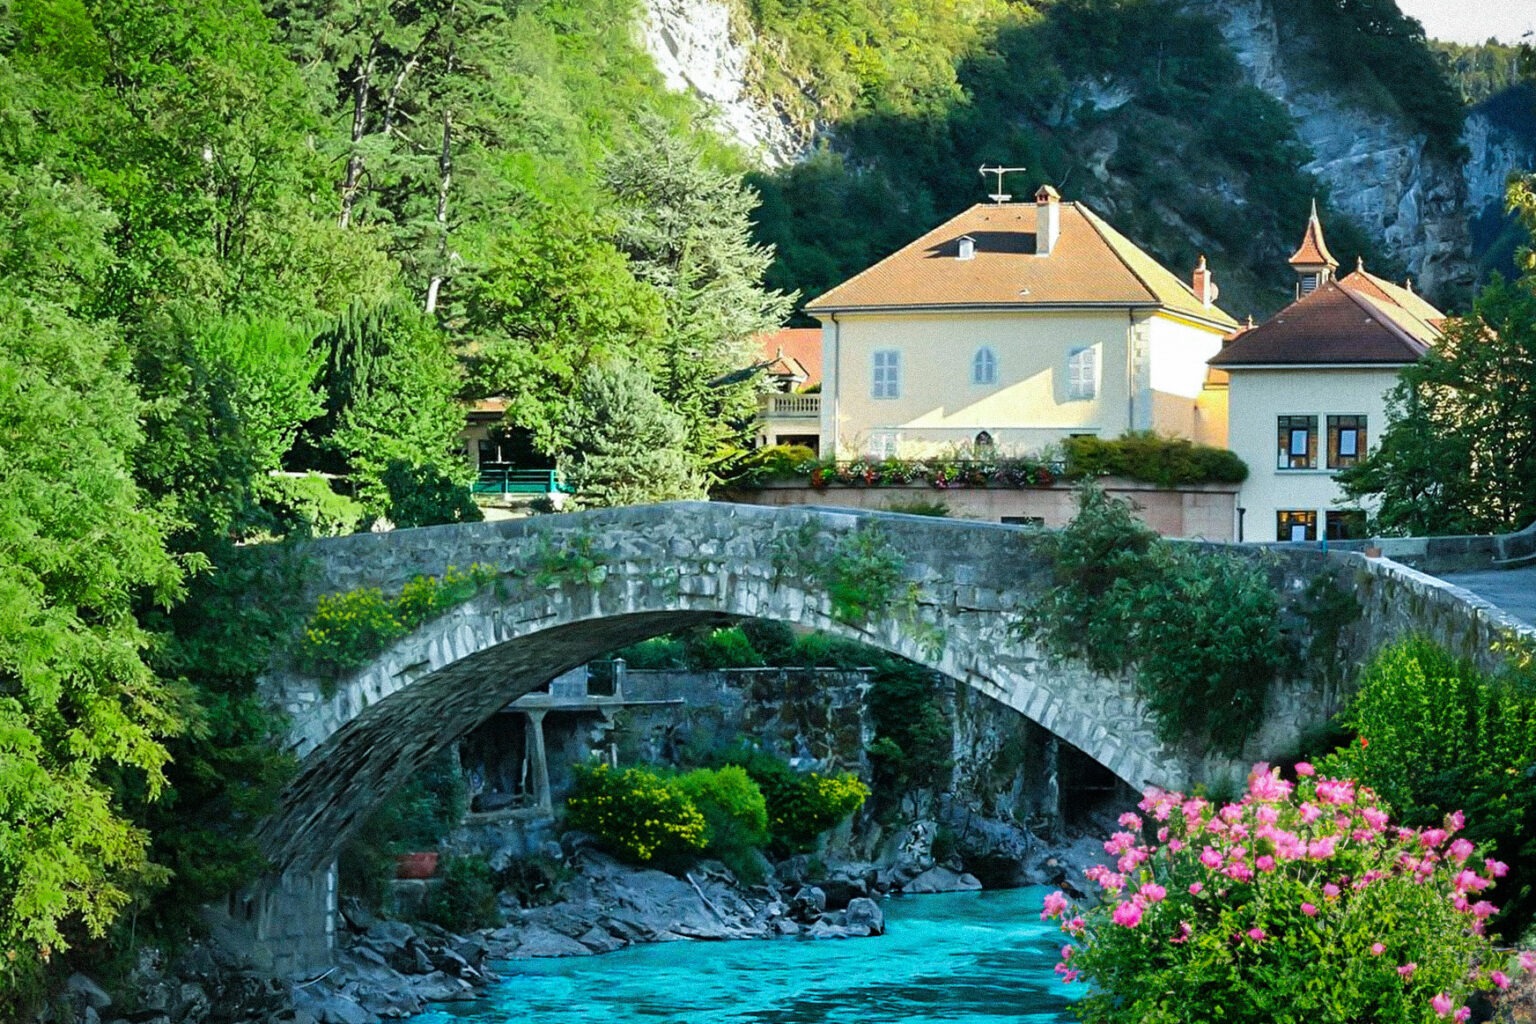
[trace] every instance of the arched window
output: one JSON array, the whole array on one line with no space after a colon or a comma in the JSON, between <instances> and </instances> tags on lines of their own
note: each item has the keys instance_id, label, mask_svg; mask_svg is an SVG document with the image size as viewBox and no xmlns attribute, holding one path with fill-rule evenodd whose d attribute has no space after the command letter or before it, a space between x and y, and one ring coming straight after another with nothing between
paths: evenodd
<instances>
[{"instance_id":1,"label":"arched window","mask_svg":"<svg viewBox=\"0 0 1536 1024\"><path fill-rule=\"evenodd\" d=\"M984 346L978 349L973 359L972 370L972 383L982 385L988 385L996 383L997 377L997 358L992 348Z\"/></svg>"}]
</instances>

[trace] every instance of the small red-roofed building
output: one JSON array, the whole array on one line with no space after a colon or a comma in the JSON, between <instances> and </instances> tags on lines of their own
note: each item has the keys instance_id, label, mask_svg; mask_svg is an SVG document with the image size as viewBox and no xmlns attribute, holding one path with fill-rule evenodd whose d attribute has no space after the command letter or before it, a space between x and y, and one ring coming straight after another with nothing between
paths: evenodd
<instances>
[{"instance_id":1,"label":"small red-roofed building","mask_svg":"<svg viewBox=\"0 0 1536 1024\"><path fill-rule=\"evenodd\" d=\"M1345 501L1334 479L1340 470L1356 465L1371 448L1385 424L1386 399L1402 368L1415 362L1437 342L1445 315L1405 285L1398 285L1366 272L1362 264L1343 278L1336 278L1337 262L1328 251L1314 205L1302 244L1290 262L1297 274L1297 300L1260 325L1237 332L1209 365L1228 379L1228 446L1247 463L1250 473L1239 494L1240 538L1252 541L1301 541L1357 539L1365 535L1365 511Z\"/></svg>"},{"instance_id":2,"label":"small red-roofed building","mask_svg":"<svg viewBox=\"0 0 1536 1024\"><path fill-rule=\"evenodd\" d=\"M818 328L785 328L760 338L760 365L771 383L771 390L762 396L757 441L759 445L800 445L819 453L822 369L821 351L822 331Z\"/></svg>"},{"instance_id":3,"label":"small red-roofed building","mask_svg":"<svg viewBox=\"0 0 1536 1024\"><path fill-rule=\"evenodd\" d=\"M1150 430L1220 446L1227 436L1224 409L1210 406L1206 362L1238 324L1215 304L1218 290L1203 259L1187 280L1169 271L1081 203L1063 201L1051 186L1042 186L1030 202L975 205L807 304L806 311L822 323L821 453L840 458L928 457L983 448L1007 454L1038 453L1074 434L1115 438L1131 430Z\"/></svg>"}]
</instances>

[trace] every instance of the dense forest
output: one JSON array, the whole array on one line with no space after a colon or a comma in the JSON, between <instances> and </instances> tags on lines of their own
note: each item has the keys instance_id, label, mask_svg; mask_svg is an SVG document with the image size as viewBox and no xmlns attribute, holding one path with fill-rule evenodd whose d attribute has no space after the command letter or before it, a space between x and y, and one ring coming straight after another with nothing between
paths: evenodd
<instances>
[{"instance_id":1,"label":"dense forest","mask_svg":"<svg viewBox=\"0 0 1536 1024\"><path fill-rule=\"evenodd\" d=\"M691 100L667 93L630 27L637 12L627 0L13 0L0 6L0 575L0 1019L76 957L110 959L130 940L184 936L197 909L262 869L245 835L292 769L271 741L283 724L255 700L254 678L294 620L285 599L296 566L248 556L253 542L474 517L457 440L467 399L505 397L510 425L617 501L697 494L740 453L757 385L742 373L754 338L809 297L978 197L977 164L1003 158L1089 202L1176 269L1210 251L1234 312L1271 309L1289 286L1278 272L1318 188L1284 109L1246 85L1216 31L1164 0L858 0L759 0L743 11L762 31L758 88L828 128L827 143L802 165L763 175L707 131ZM1307 0L1328 16L1317 46L1350 46L1355 83L1454 147L1448 85L1387 0ZM643 494L603 476L623 460L650 459ZM1369 249L1361 233L1333 220L1328 237L1341 260Z\"/></svg>"},{"instance_id":2,"label":"dense forest","mask_svg":"<svg viewBox=\"0 0 1536 1024\"><path fill-rule=\"evenodd\" d=\"M605 395L649 410L670 447L675 486L696 488L742 427L754 385L716 380L742 364L744 344L787 313L787 301L759 287L770 254L751 243L738 159L695 128L689 101L666 94L631 34L628 4L454 0L395 3L16 0L0 10L0 502L0 929L0 1018L9 1019L48 965L112 952L116 930L175 938L197 909L261 868L244 835L290 770L271 738L282 725L255 701L253 679L289 626L280 562L251 562L240 542L352 529L384 516L399 525L473 518L458 439L466 396L501 394L538 446L581 463L596 438L587 425Z\"/></svg>"}]
</instances>

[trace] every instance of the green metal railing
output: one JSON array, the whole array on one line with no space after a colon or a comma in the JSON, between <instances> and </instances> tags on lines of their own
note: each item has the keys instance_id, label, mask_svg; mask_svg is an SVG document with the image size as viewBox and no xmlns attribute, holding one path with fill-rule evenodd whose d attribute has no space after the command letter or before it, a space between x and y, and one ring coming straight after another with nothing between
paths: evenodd
<instances>
[{"instance_id":1,"label":"green metal railing","mask_svg":"<svg viewBox=\"0 0 1536 1024\"><path fill-rule=\"evenodd\" d=\"M555 492L570 493L571 489L560 480L557 471L552 469L483 468L472 488L475 494L550 494Z\"/></svg>"}]
</instances>

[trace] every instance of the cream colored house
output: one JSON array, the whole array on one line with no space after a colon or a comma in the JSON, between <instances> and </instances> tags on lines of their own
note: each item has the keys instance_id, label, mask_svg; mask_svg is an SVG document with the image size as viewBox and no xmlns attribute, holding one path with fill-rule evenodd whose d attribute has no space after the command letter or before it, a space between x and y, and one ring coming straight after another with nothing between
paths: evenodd
<instances>
[{"instance_id":1,"label":"cream colored house","mask_svg":"<svg viewBox=\"0 0 1536 1024\"><path fill-rule=\"evenodd\" d=\"M1047 185L1031 203L978 204L811 302L806 310L822 322L821 452L842 458L929 455L990 444L1005 453L1034 453L1075 433L1114 437L1130 430L1153 430L1218 445L1226 443L1226 420L1219 396L1204 387L1208 361L1238 324L1214 304L1218 292L1202 259L1187 285L1080 203L1065 202Z\"/></svg>"},{"instance_id":2,"label":"cream colored house","mask_svg":"<svg viewBox=\"0 0 1536 1024\"><path fill-rule=\"evenodd\" d=\"M1328 251L1314 206L1303 243L1290 261L1298 275L1297 300L1263 324L1239 333L1209 364L1229 376L1229 446L1249 465L1250 474L1239 492L1240 539L1255 541L1304 541L1364 537L1365 512L1345 502L1334 477L1340 470L1356 464L1373 447L1385 422L1385 400L1402 367L1416 361L1439 337L1444 314L1410 290L1358 269L1335 281L1336 261Z\"/></svg>"}]
</instances>

